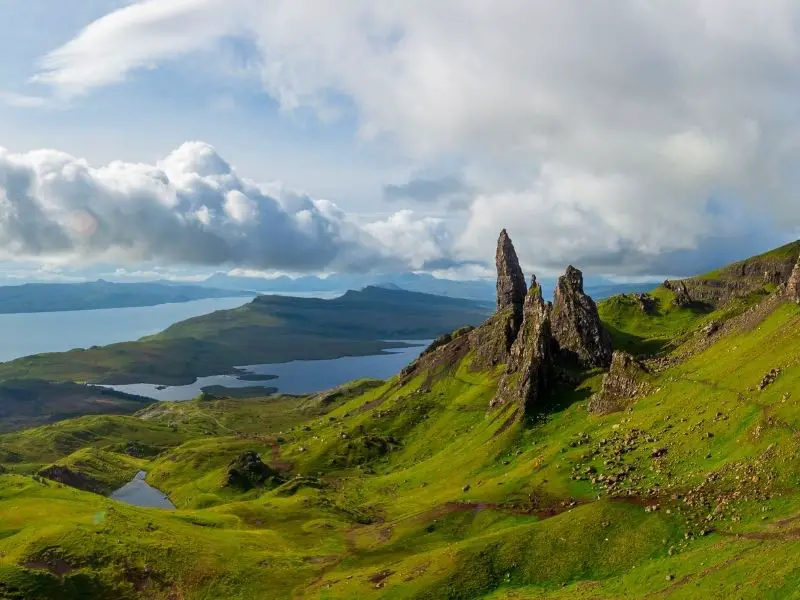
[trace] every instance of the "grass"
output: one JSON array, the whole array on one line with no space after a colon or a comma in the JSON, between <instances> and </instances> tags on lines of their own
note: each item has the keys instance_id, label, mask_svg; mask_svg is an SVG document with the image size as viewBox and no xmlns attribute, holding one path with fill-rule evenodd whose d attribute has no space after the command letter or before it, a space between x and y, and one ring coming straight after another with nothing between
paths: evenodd
<instances>
[{"instance_id":1,"label":"grass","mask_svg":"<svg viewBox=\"0 0 800 600\"><path fill-rule=\"evenodd\" d=\"M725 306L709 309L675 307L668 290L659 289L657 310L648 316L626 298L601 303L601 313L627 347L644 354L660 352L671 358L651 374L652 392L622 412L596 417L585 410L588 398L601 387L601 371L575 373L576 381L559 383L525 421L517 417L514 405L487 411L503 369L473 370L473 355L385 382L363 381L311 398L208 399L155 405L131 416L84 417L0 437L0 459L12 472L0 476L0 598L244 598L520 599L525 598L796 598L800 575L796 558L800 543L800 396L800 306L778 302L759 319L733 319L764 299L769 290L754 291ZM134 469L147 470L149 482L170 495L178 511L135 508L29 476L37 466L59 461L113 486ZM234 490L223 486L227 465L243 451L255 451L289 480L277 489ZM708 338L698 330L711 320L728 323L718 337ZM692 353L681 350L697 339L707 340Z\"/></svg>"}]
</instances>

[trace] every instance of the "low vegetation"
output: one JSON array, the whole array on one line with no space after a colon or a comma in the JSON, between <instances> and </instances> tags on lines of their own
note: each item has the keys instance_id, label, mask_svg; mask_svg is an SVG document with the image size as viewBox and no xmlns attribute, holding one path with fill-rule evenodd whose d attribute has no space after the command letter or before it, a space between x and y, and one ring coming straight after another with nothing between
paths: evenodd
<instances>
[{"instance_id":1,"label":"low vegetation","mask_svg":"<svg viewBox=\"0 0 800 600\"><path fill-rule=\"evenodd\" d=\"M674 291L659 287L644 304L633 296L611 298L599 307L616 345L637 354L647 370L647 391L621 411L594 416L586 408L604 380L602 369L565 371L524 420L512 403L488 410L505 367L476 368L475 352L447 352L463 335L432 350L420 366L385 382L362 381L309 398L208 399L152 405L133 416L91 416L0 436L0 561L0 598L248 599L271 598L513 599L554 598L791 598L800 586L796 555L800 545L800 437L800 307L764 285L714 305L677 305ZM168 494L178 511L125 506L102 495L135 469L148 471L147 481ZM98 493L77 490L42 477L40 470L57 463L107 486ZM240 486L230 485L230 469L253 464L267 475Z\"/></svg>"}]
</instances>

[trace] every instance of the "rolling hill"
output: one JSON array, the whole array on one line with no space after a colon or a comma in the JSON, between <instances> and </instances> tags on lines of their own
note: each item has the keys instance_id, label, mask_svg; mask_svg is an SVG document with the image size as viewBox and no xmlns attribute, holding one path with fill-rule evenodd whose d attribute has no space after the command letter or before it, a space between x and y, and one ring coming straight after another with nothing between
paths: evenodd
<instances>
[{"instance_id":1,"label":"rolling hill","mask_svg":"<svg viewBox=\"0 0 800 600\"><path fill-rule=\"evenodd\" d=\"M584 293L581 273L570 267L557 284L552 306L544 302L539 284L527 286L507 235L498 248L498 311L478 327L443 336L401 374L385 382L361 381L312 397L160 403L131 416L85 417L0 436L0 515L0 598L242 599L293 598L525 599L530 598L794 598L800 585L798 554L800 509L800 406L796 397L800 376L800 243L702 277L669 282L647 294L616 296L597 305ZM61 465L107 489L119 482L118 472L146 469L149 482L170 495L178 511L132 507L46 479L47 465Z\"/></svg>"}]
</instances>

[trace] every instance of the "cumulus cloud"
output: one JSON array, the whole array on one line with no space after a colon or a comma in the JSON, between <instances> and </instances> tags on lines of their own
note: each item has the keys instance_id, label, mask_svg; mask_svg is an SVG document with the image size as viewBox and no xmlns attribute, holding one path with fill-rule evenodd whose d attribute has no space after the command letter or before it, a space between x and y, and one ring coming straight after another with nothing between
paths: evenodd
<instances>
[{"instance_id":1,"label":"cumulus cloud","mask_svg":"<svg viewBox=\"0 0 800 600\"><path fill-rule=\"evenodd\" d=\"M524 260L531 265L584 260L600 266L617 262L620 270L641 271L656 267L656 258L702 249L703 240L715 237L734 240L752 235L746 220L727 228L724 214L707 210L711 198L770 222L776 236L797 232L800 222L796 204L800 155L800 120L794 107L800 91L800 5L793 0L671 0L602 2L530 0L411 0L379 2L350 0L310 4L293 0L148 0L125 7L89 25L71 41L46 56L37 79L70 96L132 76L138 71L190 52L211 48L227 36L243 36L254 42L253 73L286 110L304 106L329 116L341 101L358 111L360 135L385 138L419 162L455 155L470 167L470 178L482 191L470 208L470 219L454 244L468 257L487 257L499 226L518 227L530 240L520 245ZM35 238L41 245L57 241L41 231ZM400 234L398 244L410 246Z\"/></svg>"},{"instance_id":2,"label":"cumulus cloud","mask_svg":"<svg viewBox=\"0 0 800 600\"><path fill-rule=\"evenodd\" d=\"M447 241L435 223L405 211L385 220L360 226L331 202L288 190L278 183L263 187L240 175L208 144L192 141L179 147L156 165L116 162L97 168L66 154L48 149L16 155L0 148L0 256L17 260L37 259L53 263L155 263L163 265L223 265L302 272L326 270L361 271L379 268L409 268L444 255L438 244Z\"/></svg>"}]
</instances>

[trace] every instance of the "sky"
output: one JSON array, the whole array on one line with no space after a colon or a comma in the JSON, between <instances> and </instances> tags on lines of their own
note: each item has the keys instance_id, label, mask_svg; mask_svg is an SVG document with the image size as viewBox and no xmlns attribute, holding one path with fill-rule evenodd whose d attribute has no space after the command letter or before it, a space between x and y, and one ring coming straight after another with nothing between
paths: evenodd
<instances>
[{"instance_id":1,"label":"sky","mask_svg":"<svg viewBox=\"0 0 800 600\"><path fill-rule=\"evenodd\" d=\"M211 272L288 273L423 271L459 278L491 275L497 233L507 227L527 273L555 274L571 263L590 273L628 277L692 275L800 237L800 102L800 2L787 0L560 0L91 0L44 2L0 0L0 279L78 279L99 274L125 278L197 278Z\"/></svg>"}]
</instances>

